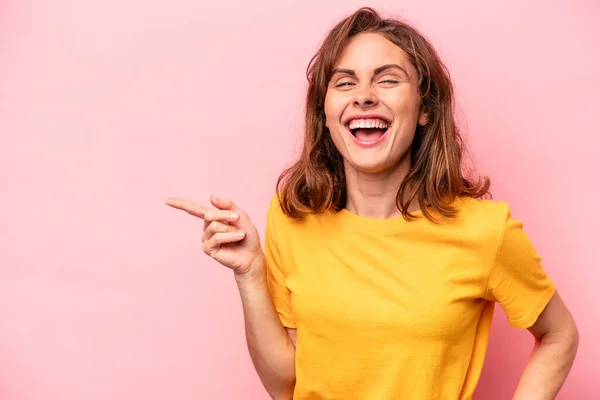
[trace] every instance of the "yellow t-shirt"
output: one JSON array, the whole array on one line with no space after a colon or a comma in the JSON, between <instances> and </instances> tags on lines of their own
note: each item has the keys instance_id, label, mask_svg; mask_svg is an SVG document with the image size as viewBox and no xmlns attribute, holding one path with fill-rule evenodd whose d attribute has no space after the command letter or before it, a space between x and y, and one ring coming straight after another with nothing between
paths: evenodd
<instances>
[{"instance_id":1,"label":"yellow t-shirt","mask_svg":"<svg viewBox=\"0 0 600 400\"><path fill-rule=\"evenodd\" d=\"M362 217L345 210L308 216L302 221L289 219L283 213L275 196L268 211L265 243L268 267L267 281L283 326L297 329L295 399L386 400L471 399L482 370L495 303L500 303L513 327L524 328L532 326L556 289L541 265L541 260L519 221L512 219L507 203L461 198L454 203L461 210L457 218L444 220L438 226L422 217L410 222L402 218L376 219Z\"/></svg>"}]
</instances>

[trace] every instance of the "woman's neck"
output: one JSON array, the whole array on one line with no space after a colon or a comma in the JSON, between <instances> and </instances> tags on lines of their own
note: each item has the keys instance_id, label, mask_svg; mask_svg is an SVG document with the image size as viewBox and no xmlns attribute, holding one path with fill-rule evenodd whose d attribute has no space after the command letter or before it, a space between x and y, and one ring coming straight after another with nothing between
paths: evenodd
<instances>
[{"instance_id":1,"label":"woman's neck","mask_svg":"<svg viewBox=\"0 0 600 400\"><path fill-rule=\"evenodd\" d=\"M346 209L351 212L358 215L370 218L394 218L402 215L397 206L397 197L398 191L402 182L408 173L410 166L399 165L397 168L377 174L364 173L346 165L346 180L347 196ZM419 208L415 201L409 208L409 212L415 211Z\"/></svg>"}]
</instances>

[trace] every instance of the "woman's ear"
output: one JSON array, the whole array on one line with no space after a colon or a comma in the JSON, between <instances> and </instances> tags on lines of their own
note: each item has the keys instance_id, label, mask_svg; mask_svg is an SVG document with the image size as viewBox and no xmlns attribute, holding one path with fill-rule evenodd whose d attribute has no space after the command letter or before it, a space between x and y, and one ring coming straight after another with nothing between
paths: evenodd
<instances>
[{"instance_id":1,"label":"woman's ear","mask_svg":"<svg viewBox=\"0 0 600 400\"><path fill-rule=\"evenodd\" d=\"M426 108L422 107L419 116L418 123L420 126L424 126L428 124L429 120L429 113L424 109Z\"/></svg>"}]
</instances>

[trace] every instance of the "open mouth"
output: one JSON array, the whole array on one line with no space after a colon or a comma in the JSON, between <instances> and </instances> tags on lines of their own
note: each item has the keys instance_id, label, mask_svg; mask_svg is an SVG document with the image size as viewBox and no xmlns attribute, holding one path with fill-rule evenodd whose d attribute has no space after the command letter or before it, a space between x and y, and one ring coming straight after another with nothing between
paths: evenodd
<instances>
[{"instance_id":1,"label":"open mouth","mask_svg":"<svg viewBox=\"0 0 600 400\"><path fill-rule=\"evenodd\" d=\"M378 142L385 134L389 130L390 123L382 119L377 118L373 119L356 119L350 120L347 124L347 128L354 137L359 141L363 143L371 143Z\"/></svg>"}]
</instances>

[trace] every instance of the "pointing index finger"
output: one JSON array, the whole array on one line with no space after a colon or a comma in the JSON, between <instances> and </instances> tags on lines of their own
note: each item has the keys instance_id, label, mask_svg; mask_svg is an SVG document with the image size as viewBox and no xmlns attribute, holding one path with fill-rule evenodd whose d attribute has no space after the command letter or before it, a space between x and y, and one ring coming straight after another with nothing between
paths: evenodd
<instances>
[{"instance_id":1,"label":"pointing index finger","mask_svg":"<svg viewBox=\"0 0 600 400\"><path fill-rule=\"evenodd\" d=\"M165 204L170 206L187 212L190 214L200 218L204 218L205 214L208 209L201 205L185 199L175 198L168 198L165 202Z\"/></svg>"}]
</instances>

